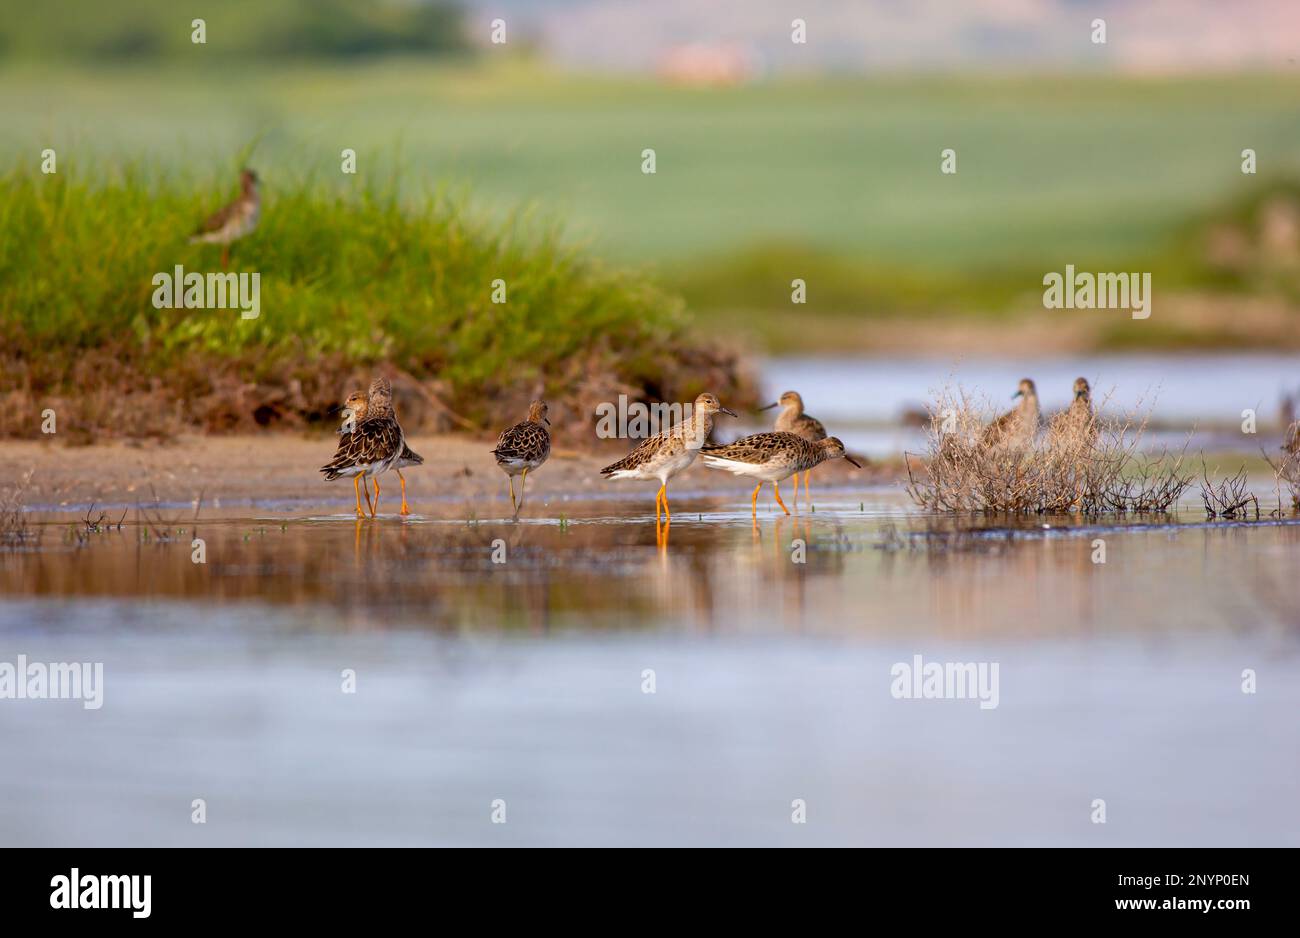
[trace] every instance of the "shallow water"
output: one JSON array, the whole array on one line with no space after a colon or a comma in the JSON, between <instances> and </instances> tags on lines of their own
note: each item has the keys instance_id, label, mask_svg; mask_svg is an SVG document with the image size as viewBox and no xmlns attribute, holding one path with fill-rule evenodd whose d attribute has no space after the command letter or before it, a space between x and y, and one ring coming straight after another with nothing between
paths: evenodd
<instances>
[{"instance_id":1,"label":"shallow water","mask_svg":"<svg viewBox=\"0 0 1300 938\"><path fill-rule=\"evenodd\" d=\"M0 775L0 843L17 844L1300 844L1294 780L1300 767L1300 614L1293 596L1300 523L1207 524L1193 507L1167 518L1087 525L1066 517L1019 521L925 517L891 491L816 490L817 510L786 519L766 496L755 528L746 498L679 491L670 527L655 531L651 489L615 499L546 498L540 475L534 500L513 524L500 498L469 519L453 504L420 504L429 515L357 524L341 501L204 514L197 526L207 563L192 563L190 512L172 510L168 541L128 520L122 530L74 533L77 515L40 515L40 542L0 553L0 660L103 662L103 708L89 711L75 700L0 700L0 733L8 770ZM998 664L996 708L974 699L895 699L891 666L922 660ZM207 824L191 824L192 800L206 800ZM1258 693L1241 692L1243 669L1256 671ZM1089 821L1097 798L1107 801L1107 823ZM790 822L795 799L806 802L807 824ZM491 823L494 799L506 802L506 824ZM356 672L356 693L341 692L343 670ZM1107 562L1092 561L1101 539Z\"/></svg>"}]
</instances>

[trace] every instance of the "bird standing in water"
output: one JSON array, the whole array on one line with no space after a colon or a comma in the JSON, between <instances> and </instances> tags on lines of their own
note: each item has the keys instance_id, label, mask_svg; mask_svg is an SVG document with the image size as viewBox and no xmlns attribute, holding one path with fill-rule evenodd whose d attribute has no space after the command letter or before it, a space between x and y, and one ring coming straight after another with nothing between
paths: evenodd
<instances>
[{"instance_id":1,"label":"bird standing in water","mask_svg":"<svg viewBox=\"0 0 1300 938\"><path fill-rule=\"evenodd\" d=\"M782 409L775 422L774 429L779 432L791 432L810 442L815 443L828 437L825 428L820 421L804 412L804 403L800 394L794 391L784 392L777 402L759 409L764 411L780 406ZM805 471L803 475L804 488L806 496L811 504L809 484L810 473ZM797 502L799 483L799 476L795 474L793 501Z\"/></svg>"},{"instance_id":2,"label":"bird standing in water","mask_svg":"<svg viewBox=\"0 0 1300 938\"><path fill-rule=\"evenodd\" d=\"M656 523L659 522L661 511L671 521L666 491L667 482L692 464L712 430L714 413L722 413L735 417L735 413L721 405L715 395L705 392L696 398L690 418L643 441L621 460L601 470L601 474L610 479L657 480L661 482L656 498Z\"/></svg>"},{"instance_id":3,"label":"bird standing in water","mask_svg":"<svg viewBox=\"0 0 1300 938\"><path fill-rule=\"evenodd\" d=\"M492 453L498 465L508 477L512 507L516 515L522 508L528 471L538 469L550 456L551 442L550 435L546 427L551 424L547 416L548 408L543 400L534 400L530 405L526 419L502 432ZM521 488L517 504L513 485L513 477L521 475Z\"/></svg>"},{"instance_id":4,"label":"bird standing in water","mask_svg":"<svg viewBox=\"0 0 1300 938\"><path fill-rule=\"evenodd\" d=\"M334 458L320 469L328 482L341 477L353 477L356 496L357 517L363 517L359 487L368 478L374 481L374 502L370 509L370 517L374 519L377 513L380 490L377 476L395 466L406 448L403 432L393 410L391 383L385 378L378 378L371 384L366 402L364 418L356 419L354 429L341 437Z\"/></svg>"},{"instance_id":5,"label":"bird standing in water","mask_svg":"<svg viewBox=\"0 0 1300 938\"><path fill-rule=\"evenodd\" d=\"M843 458L859 469L861 465L848 456L841 441L834 437L828 437L813 443L792 432L779 431L755 434L728 444L705 446L699 455L707 466L726 470L738 475L753 477L758 480L751 499L752 513L756 514L756 499L764 481L773 484L776 499L786 514L790 514L780 495L778 483L801 471L805 472L829 459Z\"/></svg>"},{"instance_id":6,"label":"bird standing in water","mask_svg":"<svg viewBox=\"0 0 1300 938\"><path fill-rule=\"evenodd\" d=\"M368 398L365 392L355 391L346 399L342 412L344 419L338 432L341 436L352 433L358 420L364 420L368 412ZM406 485L401 469L423 464L423 457L413 451L405 441L403 435L403 447L401 455L392 467L397 472L401 487L402 502L400 512L403 516L410 514L406 496ZM368 488L366 494L367 505L370 506L370 496Z\"/></svg>"}]
</instances>

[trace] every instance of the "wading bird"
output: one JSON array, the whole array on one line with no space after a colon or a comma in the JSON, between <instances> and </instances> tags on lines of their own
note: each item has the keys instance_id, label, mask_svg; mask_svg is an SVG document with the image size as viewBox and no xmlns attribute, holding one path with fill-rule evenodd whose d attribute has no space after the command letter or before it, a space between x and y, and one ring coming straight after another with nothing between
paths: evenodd
<instances>
[{"instance_id":1,"label":"wading bird","mask_svg":"<svg viewBox=\"0 0 1300 938\"><path fill-rule=\"evenodd\" d=\"M357 420L365 418L367 403L367 394L362 391L354 391L349 394L344 403L342 410L343 419L340 427L337 432L342 438L339 445L341 448L346 438L354 431ZM365 491L367 509L371 508L371 501L368 486Z\"/></svg>"},{"instance_id":2,"label":"wading bird","mask_svg":"<svg viewBox=\"0 0 1300 938\"><path fill-rule=\"evenodd\" d=\"M492 452L497 464L508 477L512 507L516 515L522 509L527 475L530 470L537 470L550 456L551 442L550 435L544 424L549 425L546 402L535 399L530 405L526 419L502 432ZM521 475L521 488L517 504L513 485L513 477Z\"/></svg>"},{"instance_id":3,"label":"wading bird","mask_svg":"<svg viewBox=\"0 0 1300 938\"><path fill-rule=\"evenodd\" d=\"M1034 382L1025 377L1019 383L1018 390L1012 397L1020 399L1017 407L993 421L985 430L983 441L987 446L1023 446L1032 443L1038 429L1040 414L1039 403Z\"/></svg>"},{"instance_id":4,"label":"wading bird","mask_svg":"<svg viewBox=\"0 0 1300 938\"><path fill-rule=\"evenodd\" d=\"M344 419L339 431L340 435L350 434L355 428L357 421L365 418L368 411L368 400L365 392L355 391L346 399L342 412ZM400 512L403 516L410 514L406 496L406 485L401 469L423 464L423 457L413 451L403 438L403 447L401 455L392 467L396 471L400 481L402 500ZM370 496L368 488L366 494L367 505L370 506Z\"/></svg>"},{"instance_id":5,"label":"wading bird","mask_svg":"<svg viewBox=\"0 0 1300 938\"><path fill-rule=\"evenodd\" d=\"M810 442L814 443L827 438L826 430L820 421L804 412L804 405L801 395L794 391L788 391L783 393L777 402L759 409L765 411L779 406L783 409L778 415L774 425L775 431L791 432ZM811 504L809 484L810 473L805 471L803 481L806 496ZM793 500L797 503L799 484L799 475L794 476L794 491Z\"/></svg>"},{"instance_id":6,"label":"wading bird","mask_svg":"<svg viewBox=\"0 0 1300 938\"><path fill-rule=\"evenodd\" d=\"M813 443L792 432L779 431L754 434L728 444L704 446L700 457L708 467L728 470L737 475L752 477L758 480L751 499L752 513L756 515L756 501L763 482L770 482L773 486L776 499L786 514L790 514L779 493L779 482L801 471L805 472L829 459L843 458L856 467L861 468L860 464L848 456L841 441L834 437L828 437Z\"/></svg>"},{"instance_id":7,"label":"wading bird","mask_svg":"<svg viewBox=\"0 0 1300 938\"><path fill-rule=\"evenodd\" d=\"M734 412L722 406L714 394L704 393L696 397L691 417L674 427L646 439L621 460L600 470L607 479L656 480L662 482L656 496L656 523L660 518L660 505L665 516L671 520L666 491L667 481L691 465L711 434L714 413L722 413L735 417Z\"/></svg>"},{"instance_id":8,"label":"wading bird","mask_svg":"<svg viewBox=\"0 0 1300 938\"><path fill-rule=\"evenodd\" d=\"M357 517L363 517L359 487L368 477L374 481L374 503L370 511L370 518L376 518L380 491L378 476L396 465L407 448L402 430L393 410L391 383L385 378L378 378L371 384L365 407L365 416L355 420L354 430L341 436L334 458L320 469L328 482L341 477L353 477L356 496Z\"/></svg>"},{"instance_id":9,"label":"wading bird","mask_svg":"<svg viewBox=\"0 0 1300 938\"><path fill-rule=\"evenodd\" d=\"M252 169L244 169L241 173L241 193L236 199L213 214L190 237L190 243L215 243L223 245L221 268L227 267L231 243L251 233L257 226L260 215L260 194L258 189L259 179Z\"/></svg>"},{"instance_id":10,"label":"wading bird","mask_svg":"<svg viewBox=\"0 0 1300 938\"><path fill-rule=\"evenodd\" d=\"M1090 446L1096 439L1098 431L1091 400L1089 383L1084 377L1076 378L1073 387L1073 399L1068 409L1056 415L1052 420L1049 429L1049 440L1055 444L1062 444L1076 446Z\"/></svg>"}]
</instances>

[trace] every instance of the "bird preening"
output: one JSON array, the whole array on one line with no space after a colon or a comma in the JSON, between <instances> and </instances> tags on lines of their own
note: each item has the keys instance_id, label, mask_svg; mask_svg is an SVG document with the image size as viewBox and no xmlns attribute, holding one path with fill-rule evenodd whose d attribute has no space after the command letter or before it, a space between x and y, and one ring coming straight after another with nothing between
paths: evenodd
<instances>
[{"instance_id":1,"label":"bird preening","mask_svg":"<svg viewBox=\"0 0 1300 938\"><path fill-rule=\"evenodd\" d=\"M320 469L327 482L342 477L353 477L356 499L357 518L365 517L361 505L361 489L368 479L374 485L374 501L371 505L370 492L366 490L366 499L372 520L377 515L380 493L379 475L391 469L398 471L402 492L402 515L410 513L405 496L405 481L400 472L401 467L422 464L423 458L409 449L393 408L391 382L382 377L374 380L364 398L357 391L348 397L343 430L335 454L332 460Z\"/></svg>"}]
</instances>

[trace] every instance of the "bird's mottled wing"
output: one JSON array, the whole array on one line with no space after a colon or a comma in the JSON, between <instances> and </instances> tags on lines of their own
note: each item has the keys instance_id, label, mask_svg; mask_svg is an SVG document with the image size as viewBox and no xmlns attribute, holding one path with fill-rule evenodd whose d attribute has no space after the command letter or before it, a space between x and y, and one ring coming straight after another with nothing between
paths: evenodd
<instances>
[{"instance_id":1,"label":"bird's mottled wing","mask_svg":"<svg viewBox=\"0 0 1300 938\"><path fill-rule=\"evenodd\" d=\"M319 471L325 474L328 481L338 477L340 471L356 466L356 448L354 444L355 431L342 433L338 442L334 456L327 464L321 467Z\"/></svg>"},{"instance_id":2,"label":"bird's mottled wing","mask_svg":"<svg viewBox=\"0 0 1300 938\"><path fill-rule=\"evenodd\" d=\"M782 431L753 434L730 443L707 445L700 450L702 454L745 463L758 464L766 462L775 451L796 447L802 441L794 434Z\"/></svg>"},{"instance_id":3,"label":"bird's mottled wing","mask_svg":"<svg viewBox=\"0 0 1300 938\"><path fill-rule=\"evenodd\" d=\"M666 443L666 435L662 433L646 439L621 460L602 469L601 473L607 475L617 471L634 469L654 459Z\"/></svg>"},{"instance_id":4,"label":"bird's mottled wing","mask_svg":"<svg viewBox=\"0 0 1300 938\"><path fill-rule=\"evenodd\" d=\"M366 463L382 462L399 453L404 443L402 432L396 421L390 417L363 420L353 433L359 447L359 461Z\"/></svg>"},{"instance_id":5,"label":"bird's mottled wing","mask_svg":"<svg viewBox=\"0 0 1300 938\"><path fill-rule=\"evenodd\" d=\"M544 427L533 421L524 421L509 428L501 433L493 452L498 464L513 461L536 461L544 459L549 454L550 444L549 434Z\"/></svg>"},{"instance_id":6,"label":"bird's mottled wing","mask_svg":"<svg viewBox=\"0 0 1300 938\"><path fill-rule=\"evenodd\" d=\"M344 435L340 440L334 458L321 469L329 479L335 478L340 470L382 462L390 458L403 444L401 429L395 421L387 418L362 420L352 433Z\"/></svg>"},{"instance_id":7,"label":"bird's mottled wing","mask_svg":"<svg viewBox=\"0 0 1300 938\"><path fill-rule=\"evenodd\" d=\"M221 230L232 221L239 209L239 202L235 201L225 206L207 218L195 231L194 235L211 234Z\"/></svg>"}]
</instances>

